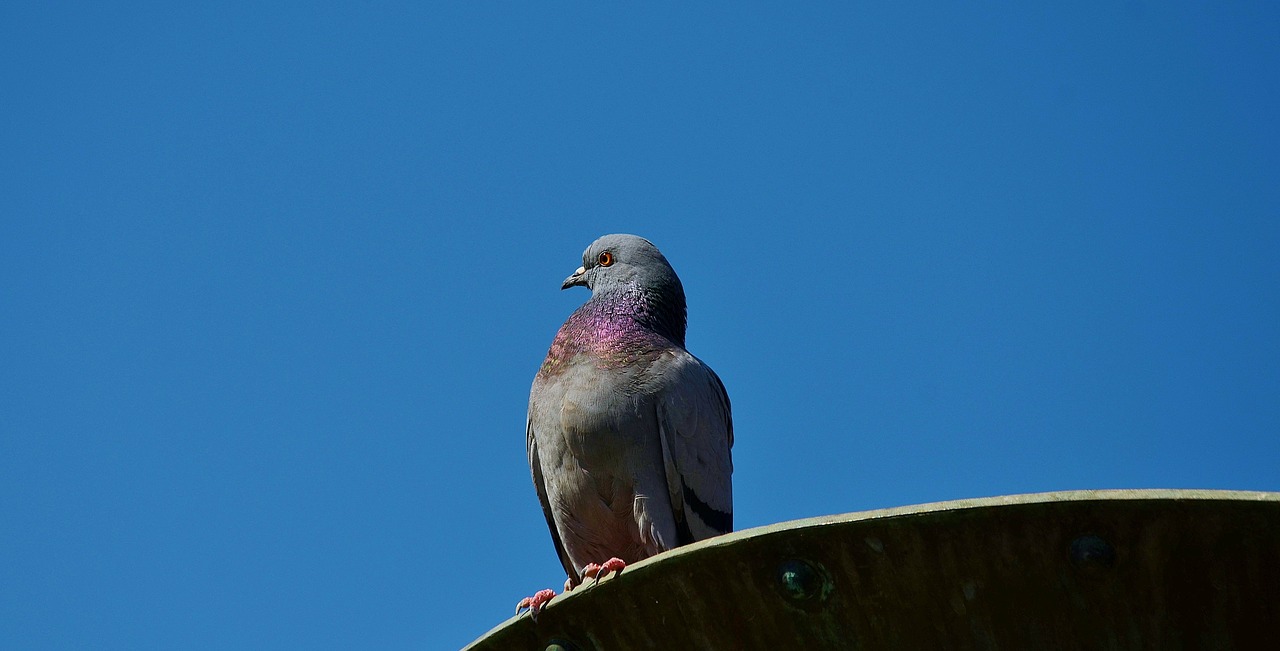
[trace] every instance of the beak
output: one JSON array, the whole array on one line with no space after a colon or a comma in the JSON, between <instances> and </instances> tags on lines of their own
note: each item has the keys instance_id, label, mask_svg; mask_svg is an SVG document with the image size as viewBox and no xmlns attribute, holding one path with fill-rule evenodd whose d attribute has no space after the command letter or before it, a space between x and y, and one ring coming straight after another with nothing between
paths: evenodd
<instances>
[{"instance_id":1,"label":"beak","mask_svg":"<svg viewBox=\"0 0 1280 651\"><path fill-rule=\"evenodd\" d=\"M587 286L587 282L585 278L585 267L580 267L575 270L575 272L564 280L561 288L562 290L577 286Z\"/></svg>"}]
</instances>

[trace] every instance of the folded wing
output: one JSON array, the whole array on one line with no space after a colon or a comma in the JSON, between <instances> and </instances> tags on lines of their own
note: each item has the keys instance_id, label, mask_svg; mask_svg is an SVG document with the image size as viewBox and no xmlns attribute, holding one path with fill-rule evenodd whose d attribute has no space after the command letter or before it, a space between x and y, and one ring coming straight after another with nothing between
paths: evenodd
<instances>
[{"instance_id":1,"label":"folded wing","mask_svg":"<svg viewBox=\"0 0 1280 651\"><path fill-rule=\"evenodd\" d=\"M681 545L733 531L731 451L733 436L730 402L722 382L708 366L687 352L681 351L659 362L666 366L660 371L665 387L658 401L658 420L668 488L676 522L677 544Z\"/></svg>"}]
</instances>

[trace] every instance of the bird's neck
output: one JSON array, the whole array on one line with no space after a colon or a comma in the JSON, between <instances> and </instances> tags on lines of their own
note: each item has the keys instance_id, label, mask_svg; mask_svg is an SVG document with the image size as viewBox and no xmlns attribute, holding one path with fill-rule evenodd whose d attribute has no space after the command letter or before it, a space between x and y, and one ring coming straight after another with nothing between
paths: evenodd
<instances>
[{"instance_id":1,"label":"bird's neck","mask_svg":"<svg viewBox=\"0 0 1280 651\"><path fill-rule=\"evenodd\" d=\"M686 318L682 292L673 300L646 294L638 289L594 296L572 314L556 335L537 377L544 379L556 375L564 369L564 364L578 354L587 353L599 358L606 367L622 366L653 355L674 345L683 348Z\"/></svg>"},{"instance_id":2,"label":"bird's neck","mask_svg":"<svg viewBox=\"0 0 1280 651\"><path fill-rule=\"evenodd\" d=\"M687 312L683 292L678 289L674 293L664 294L657 291L634 287L626 287L601 295L595 295L578 310L590 323L592 332L602 339L625 341L636 333L655 333L683 348L685 342Z\"/></svg>"}]
</instances>

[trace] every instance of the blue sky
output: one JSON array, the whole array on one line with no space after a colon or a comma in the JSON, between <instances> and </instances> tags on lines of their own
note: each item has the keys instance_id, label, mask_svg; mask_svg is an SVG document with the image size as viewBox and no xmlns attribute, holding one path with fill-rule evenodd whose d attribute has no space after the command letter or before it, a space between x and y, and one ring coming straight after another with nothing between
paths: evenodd
<instances>
[{"instance_id":1,"label":"blue sky","mask_svg":"<svg viewBox=\"0 0 1280 651\"><path fill-rule=\"evenodd\" d=\"M1079 488L1158 487L1280 490L1280 10L1272 3L1093 3L939 6L923 3L655 6L579 3L214 6L9 3L0 9L0 365L0 649L418 649L459 647L506 618L519 597L563 581L527 472L523 430L529 383L557 327L588 293L558 290L591 239L608 232L635 232L656 242L681 275L690 301L689 347L721 375L734 402L736 522L743 528L810 516L959 498Z\"/></svg>"}]
</instances>

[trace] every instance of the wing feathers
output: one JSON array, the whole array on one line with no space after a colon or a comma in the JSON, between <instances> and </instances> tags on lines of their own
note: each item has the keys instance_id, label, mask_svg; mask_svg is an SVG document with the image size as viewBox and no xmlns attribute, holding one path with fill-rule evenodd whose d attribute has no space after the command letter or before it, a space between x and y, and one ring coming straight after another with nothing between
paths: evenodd
<instances>
[{"instance_id":1,"label":"wing feathers","mask_svg":"<svg viewBox=\"0 0 1280 651\"><path fill-rule=\"evenodd\" d=\"M680 544L729 532L732 528L731 448L733 440L730 404L722 383L711 369L686 351L669 358L662 371L668 383L659 403L659 432L668 486Z\"/></svg>"},{"instance_id":2,"label":"wing feathers","mask_svg":"<svg viewBox=\"0 0 1280 651\"><path fill-rule=\"evenodd\" d=\"M537 450L536 442L532 427L532 421L527 422L527 451L533 480L539 501L552 537L556 552L568 576L579 578L576 570L567 553L558 531L548 496L543 472Z\"/></svg>"}]
</instances>

